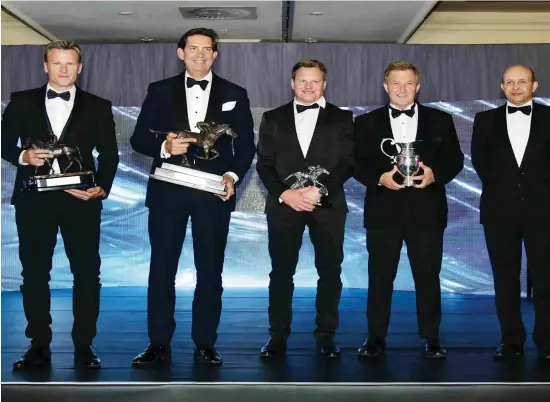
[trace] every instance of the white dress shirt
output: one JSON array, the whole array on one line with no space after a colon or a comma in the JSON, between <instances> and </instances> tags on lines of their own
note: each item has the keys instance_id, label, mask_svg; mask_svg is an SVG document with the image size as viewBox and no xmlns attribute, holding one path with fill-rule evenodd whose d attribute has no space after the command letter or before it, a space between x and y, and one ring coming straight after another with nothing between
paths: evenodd
<instances>
[{"instance_id":1,"label":"white dress shirt","mask_svg":"<svg viewBox=\"0 0 550 402\"><path fill-rule=\"evenodd\" d=\"M528 115L525 115L522 111L517 111L514 113L509 113L506 109L506 118L508 135L518 166L520 166L523 158L528 141L530 132L531 122L533 111ZM530 105L532 106L533 103L532 100L520 106L519 107ZM509 102L507 102L507 106L517 107Z\"/></svg>"},{"instance_id":2,"label":"white dress shirt","mask_svg":"<svg viewBox=\"0 0 550 402\"><path fill-rule=\"evenodd\" d=\"M388 108L392 131L394 140L401 143L406 143L411 142L416 140L416 137L418 125L418 107L414 107L414 114L411 118L403 113L399 116L394 119L391 114L392 110ZM402 110L407 110L411 109L414 104L413 102ZM390 103L390 106L396 109L400 109L394 105Z\"/></svg>"},{"instance_id":3,"label":"white dress shirt","mask_svg":"<svg viewBox=\"0 0 550 402\"><path fill-rule=\"evenodd\" d=\"M76 86L73 86L70 90L69 88L70 98L67 102L59 97L49 99L45 94L45 104L46 110L51 126L54 135L59 139L68 120L73 109L76 91ZM55 173L61 173L57 159L54 159L52 166ZM50 90L60 93L66 91L57 91L48 84L46 88L46 94ZM20 155L19 162L22 165L27 165L22 158L24 150Z\"/></svg>"},{"instance_id":4,"label":"white dress shirt","mask_svg":"<svg viewBox=\"0 0 550 402\"><path fill-rule=\"evenodd\" d=\"M326 101L324 97L320 97L315 103L319 104L319 108L313 109L308 109L300 113L297 112L296 108L296 104L305 105L294 98L293 104L295 126L299 143L305 159L310 145L317 121L319 114L321 108L326 108Z\"/></svg>"},{"instance_id":5,"label":"white dress shirt","mask_svg":"<svg viewBox=\"0 0 550 402\"><path fill-rule=\"evenodd\" d=\"M190 131L197 132L197 133L201 131L197 128L197 123L205 121L209 100L209 98L212 86L213 74L211 70L202 80L208 81L207 87L203 90L199 85L195 85L189 88L185 85L187 105L187 113L190 129ZM168 153L165 148L166 141L164 141L161 147L161 158L169 159L172 155ZM234 172L225 172L233 177L236 183L239 179L239 178ZM190 77L187 71L185 73L185 82L187 82L187 78Z\"/></svg>"}]
</instances>

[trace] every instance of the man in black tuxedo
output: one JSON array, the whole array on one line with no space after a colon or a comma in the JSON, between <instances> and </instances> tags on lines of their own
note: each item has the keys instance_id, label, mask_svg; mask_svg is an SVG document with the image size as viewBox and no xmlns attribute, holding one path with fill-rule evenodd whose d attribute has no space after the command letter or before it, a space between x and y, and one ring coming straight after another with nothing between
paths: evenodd
<instances>
[{"instance_id":1,"label":"man in black tuxedo","mask_svg":"<svg viewBox=\"0 0 550 402\"><path fill-rule=\"evenodd\" d=\"M522 319L520 301L520 278L523 241L526 251L528 270L534 289L535 321L533 339L538 348L541 359L550 360L550 237L547 230L550 225L550 129L550 107L533 102L533 94L538 85L533 71L528 67L518 65L507 68L503 75L501 86L508 103L495 109L479 113L475 116L471 148L472 163L482 183L482 191L480 203L480 221L483 226L494 279L496 306L502 333L501 344L493 354L498 359L523 356L523 348L526 338L526 332Z\"/></svg>"},{"instance_id":2,"label":"man in black tuxedo","mask_svg":"<svg viewBox=\"0 0 550 402\"><path fill-rule=\"evenodd\" d=\"M291 85L296 95L293 101L274 110L264 113L259 132L257 171L268 192L266 207L269 239L269 251L272 262L269 290L269 308L270 338L261 350L261 357L276 357L284 355L290 330L292 313L293 277L297 264L304 231L307 224L315 252L315 263L319 276L316 303L317 310L315 336L319 354L336 359L340 352L333 340L338 324L338 308L342 285L340 277L343 254L344 230L347 208L343 185L353 174L353 127L352 114L326 102L323 93L326 87L326 67L317 60L306 59L293 66ZM297 172L309 172L309 167L319 166L329 172L319 176L319 181L323 186L311 186L292 189L293 181L287 177Z\"/></svg>"},{"instance_id":3,"label":"man in black tuxedo","mask_svg":"<svg viewBox=\"0 0 550 402\"><path fill-rule=\"evenodd\" d=\"M100 259L99 250L102 201L109 194L119 161L114 121L110 102L82 90L74 85L82 68L80 47L71 41L53 41L46 46L44 52L44 69L48 76L48 84L39 88L13 93L2 119L1 157L17 167L16 181L12 198L19 239L19 254L22 265L23 283L21 287L24 310L28 323L25 333L31 340L31 348L12 366L16 371L50 366L50 344L52 339L49 284L53 253L59 227L74 279L73 294L74 323L72 333L75 350L74 358L76 367L98 368L102 365L91 347L95 335L100 302ZM17 143L25 144L29 140L47 141L54 135L58 141L81 151L83 170L94 170L97 186L86 190L73 189L61 191L22 193L23 181L34 175L52 154L44 149L22 149ZM61 157L53 162L54 172L59 173L69 162ZM97 170L92 153L94 149L99 153Z\"/></svg>"},{"instance_id":4,"label":"man in black tuxedo","mask_svg":"<svg viewBox=\"0 0 550 402\"><path fill-rule=\"evenodd\" d=\"M235 188L243 179L250 167L255 153L253 122L246 90L212 73L211 66L217 55L217 35L212 29L196 28L185 33L178 43L177 56L185 62L186 73L150 84L131 141L132 147L138 152L154 158L152 171L164 162L180 165L184 155L202 171L224 176L222 181L227 187L227 196L216 196L211 193L153 179L149 180L145 204L149 209L149 231L151 254L148 294L148 333L150 342L146 349L133 360L135 367L171 359L171 341L176 325L174 317L175 301L175 280L189 217L192 225L194 256L197 278L192 310L192 338L196 346L195 357L198 361L216 364L222 363L222 357L215 348L222 304L222 272L231 212L236 208ZM213 160L200 160L203 151L189 145L194 140L177 138L174 134L157 138L149 129L169 131L184 130L198 131L196 124L203 121L229 124L238 137L234 141L228 136L222 136L215 144L219 157Z\"/></svg>"},{"instance_id":5,"label":"man in black tuxedo","mask_svg":"<svg viewBox=\"0 0 550 402\"><path fill-rule=\"evenodd\" d=\"M463 167L463 159L452 117L447 113L423 106L414 100L420 87L419 74L415 66L407 62L393 62L385 69L384 86L390 101L388 105L356 118L355 132L356 154L355 178L367 187L364 210L364 222L367 233L367 239L369 284L367 313L368 337L358 351L361 357L376 357L385 354L394 280L396 276L403 241L405 241L415 284L417 317L425 358L445 358L446 351L439 342L439 328L441 317L440 273L442 260L444 230L447 224L447 205L445 185L456 177ZM381 152L381 142L386 137L401 143L420 141L415 147L420 159L420 170L413 180L417 183L412 187L405 187L396 166ZM386 142L385 153L396 153L396 149Z\"/></svg>"}]
</instances>

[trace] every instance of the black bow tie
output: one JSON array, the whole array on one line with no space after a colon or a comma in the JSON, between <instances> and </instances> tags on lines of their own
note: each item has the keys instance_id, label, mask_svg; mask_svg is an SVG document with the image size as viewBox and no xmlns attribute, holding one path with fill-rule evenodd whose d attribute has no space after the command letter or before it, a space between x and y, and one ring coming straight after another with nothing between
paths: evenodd
<instances>
[{"instance_id":1,"label":"black bow tie","mask_svg":"<svg viewBox=\"0 0 550 402\"><path fill-rule=\"evenodd\" d=\"M400 110L396 109L391 106L388 107L391 109L391 114L392 118L396 118L402 114L404 114L407 116L412 118L414 115L415 111L414 109L415 105L413 104L414 105L410 108L412 109L404 110Z\"/></svg>"},{"instance_id":2,"label":"black bow tie","mask_svg":"<svg viewBox=\"0 0 550 402\"><path fill-rule=\"evenodd\" d=\"M198 81L194 79L191 77L187 77L187 81L186 82L187 88L190 88L196 85L199 85L203 91L205 90L209 82L208 80L202 80Z\"/></svg>"},{"instance_id":3,"label":"black bow tie","mask_svg":"<svg viewBox=\"0 0 550 402\"><path fill-rule=\"evenodd\" d=\"M532 110L532 106L530 105L525 105L527 106L517 107L509 106L507 107L508 111L509 114L514 113L518 111L518 110L525 114L526 116L530 115Z\"/></svg>"},{"instance_id":4,"label":"black bow tie","mask_svg":"<svg viewBox=\"0 0 550 402\"><path fill-rule=\"evenodd\" d=\"M301 113L309 109L317 109L320 107L319 104L315 103L307 106L306 105L296 104L296 109L298 113Z\"/></svg>"},{"instance_id":5,"label":"black bow tie","mask_svg":"<svg viewBox=\"0 0 550 402\"><path fill-rule=\"evenodd\" d=\"M58 93L50 89L47 92L47 97L48 99L52 99L58 97L66 101L69 101L70 99L70 92L68 91L60 93Z\"/></svg>"}]
</instances>

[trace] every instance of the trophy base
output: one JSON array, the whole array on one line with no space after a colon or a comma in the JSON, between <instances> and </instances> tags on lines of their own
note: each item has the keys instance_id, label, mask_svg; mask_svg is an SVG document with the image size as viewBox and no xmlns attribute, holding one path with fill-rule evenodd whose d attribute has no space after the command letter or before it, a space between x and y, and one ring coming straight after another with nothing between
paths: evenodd
<instances>
[{"instance_id":1,"label":"trophy base","mask_svg":"<svg viewBox=\"0 0 550 402\"><path fill-rule=\"evenodd\" d=\"M23 181L22 192L41 192L62 190L71 189L86 189L97 186L96 185L93 171L84 171L86 172L66 173L47 175L33 176Z\"/></svg>"},{"instance_id":2,"label":"trophy base","mask_svg":"<svg viewBox=\"0 0 550 402\"><path fill-rule=\"evenodd\" d=\"M225 185L220 182L224 177L217 175L208 173L198 170L167 163L163 163L161 167L157 167L154 173L150 174L150 178L178 185L225 196L227 193Z\"/></svg>"}]
</instances>

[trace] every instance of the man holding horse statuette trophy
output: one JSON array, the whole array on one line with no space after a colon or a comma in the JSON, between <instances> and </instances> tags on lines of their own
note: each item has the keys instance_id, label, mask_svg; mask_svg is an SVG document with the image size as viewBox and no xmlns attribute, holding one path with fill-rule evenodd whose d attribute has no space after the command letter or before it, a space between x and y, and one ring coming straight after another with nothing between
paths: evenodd
<instances>
[{"instance_id":1,"label":"man holding horse statuette trophy","mask_svg":"<svg viewBox=\"0 0 550 402\"><path fill-rule=\"evenodd\" d=\"M405 242L416 289L417 317L424 358L445 358L446 352L439 340L439 327L441 319L441 295L439 275L441 268L443 248L443 235L447 222L447 205L445 185L455 178L463 167L463 157L452 118L448 113L421 105L414 100L420 87L419 70L409 62L401 61L390 63L385 71L383 86L389 97L389 104L357 118L355 124L356 164L354 177L367 187L364 211L364 225L367 230L366 241L369 255L368 266L369 285L367 307L368 337L358 351L360 357L375 358L385 354L391 306L393 283L397 273L403 241Z\"/></svg>"},{"instance_id":2,"label":"man holding horse statuette trophy","mask_svg":"<svg viewBox=\"0 0 550 402\"><path fill-rule=\"evenodd\" d=\"M80 47L73 42L60 40L49 43L44 49L44 69L48 77L48 84L39 88L13 93L2 119L1 157L18 168L12 199L19 239L19 254L22 266L23 283L21 289L24 310L28 322L25 333L31 340L31 347L13 366L13 370L29 370L49 367L51 360L50 344L52 340L49 280L57 234L60 229L73 278L73 308L74 322L72 331L75 367L96 369L102 366L92 347L100 303L100 259L99 250L102 201L109 194L115 175L119 160L114 121L110 102L80 89L75 83L82 69ZM93 150L98 154L97 169L94 161Z\"/></svg>"},{"instance_id":3,"label":"man holding horse statuette trophy","mask_svg":"<svg viewBox=\"0 0 550 402\"><path fill-rule=\"evenodd\" d=\"M211 67L217 55L217 35L212 29L196 28L184 33L178 44L177 55L185 64L186 71L174 77L150 84L130 142L134 150L154 159L146 194L146 205L149 209L149 235L151 246L151 256L148 289L148 326L149 346L132 361L135 368L168 362L172 359L171 342L176 326L175 317L175 281L189 218L191 218L193 247L196 272L196 285L192 309L192 338L195 345L194 357L198 362L216 364L222 363L222 356L215 348L222 304L222 273L231 213L236 207L235 188L240 184L251 165L255 151L252 114L246 90L214 74Z\"/></svg>"}]
</instances>

